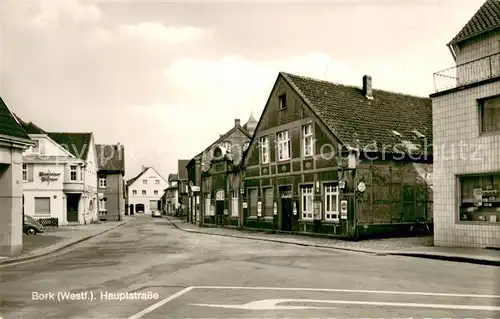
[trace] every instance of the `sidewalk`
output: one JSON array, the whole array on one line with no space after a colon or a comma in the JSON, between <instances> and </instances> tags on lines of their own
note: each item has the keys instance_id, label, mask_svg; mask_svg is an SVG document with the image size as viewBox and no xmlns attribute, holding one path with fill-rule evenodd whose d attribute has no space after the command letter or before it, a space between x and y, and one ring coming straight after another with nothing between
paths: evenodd
<instances>
[{"instance_id":1,"label":"sidewalk","mask_svg":"<svg viewBox=\"0 0 500 319\"><path fill-rule=\"evenodd\" d=\"M45 233L38 234L31 236L23 234L23 254L13 257L0 257L0 265L9 264L32 259L46 255L63 249L107 232L124 225L135 219L125 216L124 221L113 221L103 222L100 224L77 225L71 226L63 226L56 228L45 228Z\"/></svg>"},{"instance_id":2,"label":"sidewalk","mask_svg":"<svg viewBox=\"0 0 500 319\"><path fill-rule=\"evenodd\" d=\"M500 251L491 249L465 248L437 247L433 246L433 237L425 237L391 238L384 239L366 240L356 242L333 239L318 238L284 234L275 234L230 228L201 228L196 225L184 222L176 218L168 216L167 219L178 229L189 232L250 239L322 248L353 251L379 255L392 255L435 259L489 265L500 266Z\"/></svg>"}]
</instances>

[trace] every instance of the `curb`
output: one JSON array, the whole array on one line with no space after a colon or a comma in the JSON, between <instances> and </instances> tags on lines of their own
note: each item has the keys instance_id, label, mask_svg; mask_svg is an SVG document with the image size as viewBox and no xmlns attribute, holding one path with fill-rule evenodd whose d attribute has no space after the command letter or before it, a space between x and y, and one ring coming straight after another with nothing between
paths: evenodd
<instances>
[{"instance_id":1,"label":"curb","mask_svg":"<svg viewBox=\"0 0 500 319\"><path fill-rule=\"evenodd\" d=\"M347 251L363 253L380 256L388 255L395 256L399 256L421 258L439 260L475 264L493 266L500 266L500 260L493 260L473 258L474 257L454 256L440 255L429 253L420 253L381 251L364 250L360 249L337 247L323 245L303 243L284 241L284 240L260 238L256 237L221 234L210 233L194 230L186 230L179 227L168 218L166 219L177 229L185 232L202 234L216 236L238 238L271 242L293 245L311 247Z\"/></svg>"},{"instance_id":2,"label":"curb","mask_svg":"<svg viewBox=\"0 0 500 319\"><path fill-rule=\"evenodd\" d=\"M376 255L386 255L386 253L374 251L358 249L347 248L339 247L335 247L324 245L314 244L295 242L286 241L282 240L274 239L261 238L248 236L230 235L226 234L217 234L194 230L186 230L179 227L173 222L167 218L168 221L177 229L184 232L201 234L214 236L236 238L272 242L291 245L320 248L327 249L348 251Z\"/></svg>"},{"instance_id":3,"label":"curb","mask_svg":"<svg viewBox=\"0 0 500 319\"><path fill-rule=\"evenodd\" d=\"M11 265L19 262L23 262L38 258L47 256L82 242L114 230L127 224L133 220L129 220L118 225L114 227L92 235L85 237L57 248L57 249L46 252L41 253L23 257L13 258L8 258L4 260L0 260L0 266Z\"/></svg>"}]
</instances>

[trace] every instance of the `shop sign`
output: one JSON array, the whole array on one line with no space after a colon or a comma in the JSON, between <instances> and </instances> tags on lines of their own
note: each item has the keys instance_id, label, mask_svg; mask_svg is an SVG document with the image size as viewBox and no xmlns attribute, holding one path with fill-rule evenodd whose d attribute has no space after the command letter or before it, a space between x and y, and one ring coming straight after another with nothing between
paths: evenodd
<instances>
[{"instance_id":1,"label":"shop sign","mask_svg":"<svg viewBox=\"0 0 500 319\"><path fill-rule=\"evenodd\" d=\"M46 182L50 184L51 181L57 181L61 173L52 172L48 171L49 172L41 172L40 171L39 176L42 182Z\"/></svg>"},{"instance_id":2,"label":"shop sign","mask_svg":"<svg viewBox=\"0 0 500 319\"><path fill-rule=\"evenodd\" d=\"M242 207L243 205L243 209L246 209L248 206L247 202L243 202Z\"/></svg>"},{"instance_id":3,"label":"shop sign","mask_svg":"<svg viewBox=\"0 0 500 319\"><path fill-rule=\"evenodd\" d=\"M348 200L341 200L340 208L341 212L340 210L341 219L347 219L348 206L347 201Z\"/></svg>"}]
</instances>

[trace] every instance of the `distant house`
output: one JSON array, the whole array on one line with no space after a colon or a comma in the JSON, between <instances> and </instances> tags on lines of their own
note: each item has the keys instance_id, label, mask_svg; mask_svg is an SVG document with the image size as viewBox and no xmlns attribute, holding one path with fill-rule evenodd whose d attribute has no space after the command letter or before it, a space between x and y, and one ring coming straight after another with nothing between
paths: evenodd
<instances>
[{"instance_id":1,"label":"distant house","mask_svg":"<svg viewBox=\"0 0 500 319\"><path fill-rule=\"evenodd\" d=\"M168 187L164 191L164 195L162 198L164 210L166 214L172 215L176 213L179 206L178 186L177 183L178 178L177 174L169 174L168 179Z\"/></svg>"},{"instance_id":2,"label":"distant house","mask_svg":"<svg viewBox=\"0 0 500 319\"><path fill-rule=\"evenodd\" d=\"M121 220L125 212L125 191L124 187L125 159L124 146L119 143L115 145L108 145L100 144L96 145L96 152L98 160L98 186L99 208L99 219L102 220L114 221Z\"/></svg>"},{"instance_id":3,"label":"distant house","mask_svg":"<svg viewBox=\"0 0 500 319\"><path fill-rule=\"evenodd\" d=\"M140 214L150 214L155 210L162 211L161 200L163 193L164 195L164 190L168 185L168 183L154 167L147 167L143 166L141 172L135 177L127 181L127 201L126 206L128 211L131 215L139 213Z\"/></svg>"},{"instance_id":4,"label":"distant house","mask_svg":"<svg viewBox=\"0 0 500 319\"><path fill-rule=\"evenodd\" d=\"M22 253L22 233L21 231L23 223L22 184L22 152L29 147L33 146L34 143L17 120L15 116L9 109L0 96L0 199L0 211L2 215L0 226L0 256L13 256Z\"/></svg>"},{"instance_id":5,"label":"distant house","mask_svg":"<svg viewBox=\"0 0 500 319\"><path fill-rule=\"evenodd\" d=\"M406 232L418 218L430 222L432 218L432 189L431 185L432 157L432 108L430 99L374 89L370 75L363 78L361 87L343 85L282 72L278 76L253 135L248 151L243 160L245 193L244 198L246 208L243 212L244 226L254 228L264 228L307 233L324 233L352 238L382 234L386 235Z\"/></svg>"},{"instance_id":6,"label":"distant house","mask_svg":"<svg viewBox=\"0 0 500 319\"><path fill-rule=\"evenodd\" d=\"M24 129L36 144L23 153L23 190L25 214L32 216L38 219L57 219L58 225L77 224L86 224L97 220L97 160L95 156L95 147L92 133L53 133L47 132L31 122L26 122L18 118Z\"/></svg>"},{"instance_id":7,"label":"distant house","mask_svg":"<svg viewBox=\"0 0 500 319\"><path fill-rule=\"evenodd\" d=\"M434 147L439 152L434 162L435 190L434 232L434 244L439 246L474 247L500 247L500 0L487 0L448 45L456 64L434 74L436 92L431 95L433 107Z\"/></svg>"},{"instance_id":8,"label":"distant house","mask_svg":"<svg viewBox=\"0 0 500 319\"><path fill-rule=\"evenodd\" d=\"M252 115L246 124L241 125L240 120L235 118L234 126L213 143L200 153L190 160L187 166L188 170L189 184L192 185L188 210L189 222L198 223L239 226L239 213L241 209L240 194L241 183L240 166L244 153L248 147L253 132L257 123Z\"/></svg>"},{"instance_id":9,"label":"distant house","mask_svg":"<svg viewBox=\"0 0 500 319\"><path fill-rule=\"evenodd\" d=\"M189 203L189 186L187 166L189 162L189 160L182 159L178 161L178 170L176 175L177 179L172 181L175 181L177 185L178 191L178 198L179 208L184 216L187 212Z\"/></svg>"}]
</instances>

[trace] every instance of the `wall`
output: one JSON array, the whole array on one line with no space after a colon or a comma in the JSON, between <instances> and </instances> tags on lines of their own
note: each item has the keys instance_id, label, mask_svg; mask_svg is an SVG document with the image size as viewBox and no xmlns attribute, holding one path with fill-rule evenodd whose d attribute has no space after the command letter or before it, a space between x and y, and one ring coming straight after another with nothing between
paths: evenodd
<instances>
[{"instance_id":1,"label":"wall","mask_svg":"<svg viewBox=\"0 0 500 319\"><path fill-rule=\"evenodd\" d=\"M500 172L500 135L479 136L479 119L477 99L495 95L500 92L500 81L467 89L433 98L433 106L434 154L440 155L434 157L434 208L435 244L441 246L485 247L490 246L500 247L500 223L458 222L458 196L456 175L470 173ZM468 146L461 155L459 145L462 143Z\"/></svg>"},{"instance_id":2,"label":"wall","mask_svg":"<svg viewBox=\"0 0 500 319\"><path fill-rule=\"evenodd\" d=\"M22 208L22 157L21 150L4 148L0 145L0 217L2 221L0 225L0 255L5 256L14 256L22 253L22 236L23 231Z\"/></svg>"},{"instance_id":3,"label":"wall","mask_svg":"<svg viewBox=\"0 0 500 319\"><path fill-rule=\"evenodd\" d=\"M86 220L98 220L98 208L97 185L97 158L95 152L95 147L94 138L92 134L90 142L90 145L87 146L88 150L86 162L85 177L85 187L86 191L85 198L85 206L84 212ZM90 211L90 201L94 202Z\"/></svg>"},{"instance_id":4,"label":"wall","mask_svg":"<svg viewBox=\"0 0 500 319\"><path fill-rule=\"evenodd\" d=\"M58 218L60 225L66 224L66 202L64 198L63 185L65 168L65 164L35 163L37 164L33 164L33 182L23 182L23 192L25 199L25 214L39 218L50 218L48 217ZM34 215L34 197L50 197L50 201L51 215ZM50 172L55 173L60 173L59 177L57 177L57 181L43 182L38 174Z\"/></svg>"},{"instance_id":5,"label":"wall","mask_svg":"<svg viewBox=\"0 0 500 319\"><path fill-rule=\"evenodd\" d=\"M128 195L128 205L134 205L134 214L135 212L135 204L144 204L145 209L145 213L151 213L149 206L150 200L160 200L163 194L164 189L168 187L168 183L152 168L148 168L133 184L129 186ZM132 190L137 190L137 195L133 195ZM147 195L142 195L142 190L146 190ZM156 179L160 181L160 185L155 183ZM154 195L154 190L158 191L158 195ZM147 180L147 184L143 184L143 180Z\"/></svg>"},{"instance_id":6,"label":"wall","mask_svg":"<svg viewBox=\"0 0 500 319\"><path fill-rule=\"evenodd\" d=\"M458 65L490 55L500 52L500 30L496 30L473 38L465 41L459 45L459 52L457 52L456 64Z\"/></svg>"},{"instance_id":7,"label":"wall","mask_svg":"<svg viewBox=\"0 0 500 319\"><path fill-rule=\"evenodd\" d=\"M103 195L107 200L106 202L107 214L103 215L99 213L100 218L108 220L118 220L120 215L123 216L124 212L123 185L123 179L122 175L118 173L112 174L106 174L106 188L98 188L98 192L103 194Z\"/></svg>"}]
</instances>

